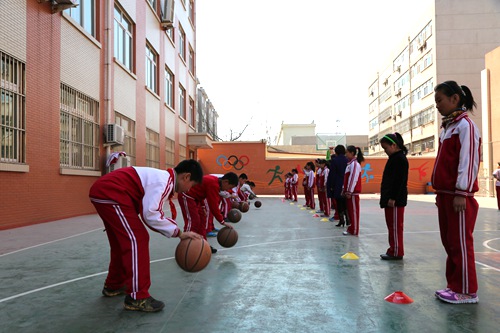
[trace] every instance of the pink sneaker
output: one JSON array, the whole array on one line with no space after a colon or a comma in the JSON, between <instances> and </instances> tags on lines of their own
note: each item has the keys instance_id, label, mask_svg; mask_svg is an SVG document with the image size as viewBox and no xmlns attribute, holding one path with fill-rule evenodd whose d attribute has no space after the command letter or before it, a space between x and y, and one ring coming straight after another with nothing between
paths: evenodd
<instances>
[{"instance_id":1,"label":"pink sneaker","mask_svg":"<svg viewBox=\"0 0 500 333\"><path fill-rule=\"evenodd\" d=\"M466 294L456 293L450 290L445 292L441 293L437 296L442 301L454 304L461 304L470 303L468 304L478 303L478 297L476 293L468 294Z\"/></svg>"},{"instance_id":2,"label":"pink sneaker","mask_svg":"<svg viewBox=\"0 0 500 333\"><path fill-rule=\"evenodd\" d=\"M444 292L447 292L451 290L450 288L446 288L441 290L436 290L435 292L435 296L438 297L438 295Z\"/></svg>"}]
</instances>

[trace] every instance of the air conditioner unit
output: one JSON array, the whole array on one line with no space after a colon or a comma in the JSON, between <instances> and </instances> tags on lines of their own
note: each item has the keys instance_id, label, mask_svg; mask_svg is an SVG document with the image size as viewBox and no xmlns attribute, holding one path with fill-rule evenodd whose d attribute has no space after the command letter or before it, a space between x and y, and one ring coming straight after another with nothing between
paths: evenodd
<instances>
[{"instance_id":1,"label":"air conditioner unit","mask_svg":"<svg viewBox=\"0 0 500 333\"><path fill-rule=\"evenodd\" d=\"M401 65L399 65L396 69L396 70L399 74L401 71Z\"/></svg>"},{"instance_id":2,"label":"air conditioner unit","mask_svg":"<svg viewBox=\"0 0 500 333\"><path fill-rule=\"evenodd\" d=\"M108 167L108 172L111 172L118 169L126 167L131 166L131 158L128 156L120 156L117 161L116 163L112 164Z\"/></svg>"},{"instance_id":3,"label":"air conditioner unit","mask_svg":"<svg viewBox=\"0 0 500 333\"><path fill-rule=\"evenodd\" d=\"M419 49L422 53L423 49L424 51L425 49L427 45L426 46L426 41L422 42L424 43L419 43L418 46L418 51Z\"/></svg>"},{"instance_id":4,"label":"air conditioner unit","mask_svg":"<svg viewBox=\"0 0 500 333\"><path fill-rule=\"evenodd\" d=\"M77 7L78 5L78 1L76 0L39 0L39 3L44 2L50 2L52 6L52 13L55 13L60 12L67 9Z\"/></svg>"},{"instance_id":5,"label":"air conditioner unit","mask_svg":"<svg viewBox=\"0 0 500 333\"><path fill-rule=\"evenodd\" d=\"M173 0L163 0L161 3L161 24L162 28L167 29L171 27L173 27L174 21L174 7L175 1Z\"/></svg>"},{"instance_id":6,"label":"air conditioner unit","mask_svg":"<svg viewBox=\"0 0 500 333\"><path fill-rule=\"evenodd\" d=\"M120 126L116 124L107 124L105 129L106 143L108 144L112 144L121 145L124 143L125 133L125 129Z\"/></svg>"}]
</instances>

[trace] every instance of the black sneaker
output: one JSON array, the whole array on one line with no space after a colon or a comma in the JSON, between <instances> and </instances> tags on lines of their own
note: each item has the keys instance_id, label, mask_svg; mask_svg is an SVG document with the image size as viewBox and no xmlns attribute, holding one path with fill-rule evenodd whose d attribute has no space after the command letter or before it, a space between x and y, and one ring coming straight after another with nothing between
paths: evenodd
<instances>
[{"instance_id":1,"label":"black sneaker","mask_svg":"<svg viewBox=\"0 0 500 333\"><path fill-rule=\"evenodd\" d=\"M213 254L217 252L217 249L216 249L211 246L211 253Z\"/></svg>"},{"instance_id":2,"label":"black sneaker","mask_svg":"<svg viewBox=\"0 0 500 333\"><path fill-rule=\"evenodd\" d=\"M112 297L125 294L126 292L126 288L124 285L122 288L118 289L111 289L104 285L104 287L102 290L102 294L106 297Z\"/></svg>"},{"instance_id":3,"label":"black sneaker","mask_svg":"<svg viewBox=\"0 0 500 333\"><path fill-rule=\"evenodd\" d=\"M152 312L156 312L161 311L164 307L166 305L162 302L157 300L150 296L149 298L134 300L130 295L126 295L124 303L124 309L133 311Z\"/></svg>"}]
</instances>

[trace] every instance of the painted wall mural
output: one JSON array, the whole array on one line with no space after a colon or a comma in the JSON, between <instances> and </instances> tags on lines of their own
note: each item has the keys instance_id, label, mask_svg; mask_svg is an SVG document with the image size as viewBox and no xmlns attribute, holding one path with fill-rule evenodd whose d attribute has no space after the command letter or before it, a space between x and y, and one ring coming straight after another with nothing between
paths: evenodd
<instances>
[{"instance_id":1,"label":"painted wall mural","mask_svg":"<svg viewBox=\"0 0 500 333\"><path fill-rule=\"evenodd\" d=\"M260 194L283 194L284 175L294 169L298 170L300 185L304 176L302 167L309 161L313 161L317 158L322 158L323 154L298 157L297 154L268 154L266 144L261 142L225 142L221 143L213 143L213 149L198 149L197 156L205 173L221 174L231 171L237 174L246 173L251 181L256 184L255 193ZM427 184L430 180L435 159L434 157L410 157L408 159L410 165L409 170L408 189L410 194L423 194L427 192ZM362 193L379 193L384 168L388 157L377 157L365 156L365 161L361 164L362 170ZM299 186L299 193L303 194L303 187ZM275 156L272 158L267 156Z\"/></svg>"}]
</instances>

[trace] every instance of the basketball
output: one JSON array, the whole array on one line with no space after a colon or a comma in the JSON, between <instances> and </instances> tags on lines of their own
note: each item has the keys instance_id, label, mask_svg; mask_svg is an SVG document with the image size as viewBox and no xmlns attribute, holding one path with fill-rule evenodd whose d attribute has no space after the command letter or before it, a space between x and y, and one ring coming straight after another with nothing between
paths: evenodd
<instances>
[{"instance_id":1,"label":"basketball","mask_svg":"<svg viewBox=\"0 0 500 333\"><path fill-rule=\"evenodd\" d=\"M230 210L227 215L228 220L233 223L236 223L240 221L242 217L240 210L234 208Z\"/></svg>"},{"instance_id":2,"label":"basketball","mask_svg":"<svg viewBox=\"0 0 500 333\"><path fill-rule=\"evenodd\" d=\"M240 206L239 208L241 212L248 212L248 211L250 207L248 203L246 202L242 202L241 201Z\"/></svg>"},{"instance_id":3,"label":"basketball","mask_svg":"<svg viewBox=\"0 0 500 333\"><path fill-rule=\"evenodd\" d=\"M232 208L239 208L239 202L237 201L231 201L231 204Z\"/></svg>"},{"instance_id":4,"label":"basketball","mask_svg":"<svg viewBox=\"0 0 500 333\"><path fill-rule=\"evenodd\" d=\"M256 206L254 207L260 208L262 205L261 201L255 201L254 205Z\"/></svg>"},{"instance_id":5,"label":"basketball","mask_svg":"<svg viewBox=\"0 0 500 333\"><path fill-rule=\"evenodd\" d=\"M218 233L217 236L217 240L219 244L223 247L228 248L233 246L237 243L238 237L236 230L227 227L223 227Z\"/></svg>"},{"instance_id":6,"label":"basketball","mask_svg":"<svg viewBox=\"0 0 500 333\"><path fill-rule=\"evenodd\" d=\"M211 257L211 249L209 244L206 240L202 239L192 239L188 238L180 241L176 248L175 255L175 259L180 268L187 272L196 272L200 271L206 267L210 261Z\"/></svg>"}]
</instances>

